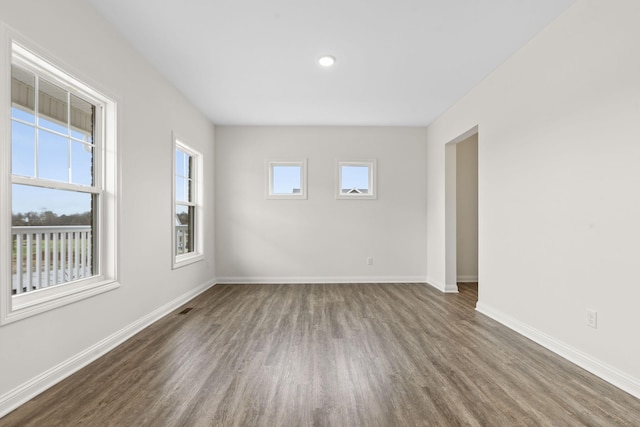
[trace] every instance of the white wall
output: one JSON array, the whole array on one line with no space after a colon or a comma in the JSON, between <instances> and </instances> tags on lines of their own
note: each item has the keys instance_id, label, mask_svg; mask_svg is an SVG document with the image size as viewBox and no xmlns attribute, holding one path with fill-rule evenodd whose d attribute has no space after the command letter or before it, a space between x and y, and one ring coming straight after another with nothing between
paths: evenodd
<instances>
[{"instance_id":1,"label":"white wall","mask_svg":"<svg viewBox=\"0 0 640 427\"><path fill-rule=\"evenodd\" d=\"M456 222L457 278L457 282L477 281L478 275L478 134L474 135L459 143L455 144L456 152Z\"/></svg>"},{"instance_id":2,"label":"white wall","mask_svg":"<svg viewBox=\"0 0 640 427\"><path fill-rule=\"evenodd\" d=\"M218 281L229 282L416 281L426 281L426 238L425 211L426 173L425 166L426 145L424 128L344 127L233 127L217 126L216 131L216 261ZM308 200L266 200L266 161L271 160L294 160L308 158ZM377 159L377 200L336 200L336 160L360 160ZM366 257L374 257L374 265L366 265Z\"/></svg>"},{"instance_id":3,"label":"white wall","mask_svg":"<svg viewBox=\"0 0 640 427\"><path fill-rule=\"evenodd\" d=\"M165 310L179 299L201 290L214 278L213 233L213 188L205 189L205 261L171 271L172 177L172 131L176 131L204 155L205 183L213 182L214 148L214 127L152 68L89 6L82 0L62 0L54 1L17 0L0 2L0 20L34 44L77 77L118 100L121 202L120 226L120 288L37 316L0 327L0 415L43 385L51 382L88 360L110 343L122 336L123 329L138 321L149 321L142 318L159 309ZM7 59L2 57L1 67L8 67ZM80 354L89 348L90 354Z\"/></svg>"},{"instance_id":4,"label":"white wall","mask_svg":"<svg viewBox=\"0 0 640 427\"><path fill-rule=\"evenodd\" d=\"M640 397L640 345L637 316L640 286L634 275L640 260L640 191L640 78L640 57L638 53L640 2L633 0L580 0L428 128L428 272L433 281L445 281L445 144L474 127L479 125L479 250L480 292L478 308ZM598 329L587 328L585 321L587 307L598 311Z\"/></svg>"}]
</instances>

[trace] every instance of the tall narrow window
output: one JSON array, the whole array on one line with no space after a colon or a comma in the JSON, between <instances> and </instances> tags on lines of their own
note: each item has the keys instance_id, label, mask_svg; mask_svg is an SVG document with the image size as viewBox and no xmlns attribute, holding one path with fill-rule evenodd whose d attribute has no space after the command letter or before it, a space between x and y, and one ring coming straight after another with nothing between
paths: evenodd
<instances>
[{"instance_id":1,"label":"tall narrow window","mask_svg":"<svg viewBox=\"0 0 640 427\"><path fill-rule=\"evenodd\" d=\"M19 307L29 307L29 311L34 311L38 301L49 307L57 305L51 300L61 299L60 304L67 303L74 293L96 293L94 289L114 281L113 260L104 261L107 247L115 238L107 236L107 230L113 231L114 227L105 223L115 219L108 214L115 211L104 195L111 190L114 177L109 175L106 166L115 160L105 154L105 130L109 125L114 105L102 96L17 44L13 42L12 53L10 103L10 138L6 143L10 156L10 203L4 206L10 206L11 237L10 278L1 278L10 285L3 287L2 299L11 296L11 304L3 304L2 322L21 311ZM3 218L7 218L10 212L3 212Z\"/></svg>"},{"instance_id":2,"label":"tall narrow window","mask_svg":"<svg viewBox=\"0 0 640 427\"><path fill-rule=\"evenodd\" d=\"M174 137L175 151L174 176L174 218L173 233L174 267L184 263L192 262L201 258L200 217L199 210L201 197L199 191L201 167L201 155Z\"/></svg>"}]
</instances>

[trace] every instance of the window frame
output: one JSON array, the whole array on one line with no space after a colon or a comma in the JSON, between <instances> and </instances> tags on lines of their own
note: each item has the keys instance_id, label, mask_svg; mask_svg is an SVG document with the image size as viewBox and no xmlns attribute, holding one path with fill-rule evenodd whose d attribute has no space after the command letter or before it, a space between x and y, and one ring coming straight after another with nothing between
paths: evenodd
<instances>
[{"instance_id":1,"label":"window frame","mask_svg":"<svg viewBox=\"0 0 640 427\"><path fill-rule=\"evenodd\" d=\"M93 242L95 246L95 272L93 276L12 296L12 238L11 209L0 208L0 326L57 308L119 287L117 268L117 220L116 216L118 203L117 184L117 112L114 100L73 75L64 64L38 50L5 27L1 29L0 40L2 45L0 55L6 60L0 70L0 116L10 123L12 119L11 68L13 64L26 69L95 105L94 154L94 186L87 186L58 182L54 184L45 180L12 175L11 136L11 127L6 125L0 135L0 188L0 206L12 207L12 184L25 184L39 187L65 189L75 191L80 188L97 196Z\"/></svg>"},{"instance_id":2,"label":"window frame","mask_svg":"<svg viewBox=\"0 0 640 427\"><path fill-rule=\"evenodd\" d=\"M354 161L337 160L336 177L336 199L353 200L373 200L377 199L376 178L376 171L377 163L376 159L368 159L370 160ZM368 167L368 193L364 194L362 193L342 193L342 170L343 166Z\"/></svg>"},{"instance_id":3,"label":"window frame","mask_svg":"<svg viewBox=\"0 0 640 427\"><path fill-rule=\"evenodd\" d=\"M285 199L298 200L307 199L307 160L306 158L302 160L281 160L277 161L271 160L267 161L266 167L267 171L266 199ZM274 193L273 191L274 177L273 168L279 166L295 166L300 167L300 193Z\"/></svg>"},{"instance_id":4,"label":"window frame","mask_svg":"<svg viewBox=\"0 0 640 427\"><path fill-rule=\"evenodd\" d=\"M192 148L191 144L174 132L172 136L173 141L172 146L172 217L172 237L171 241L172 267L174 269L178 268L200 261L204 260L204 249L203 242L204 238L203 227L203 155L198 151ZM193 251L183 254L178 254L177 249L176 210L177 206L194 206L193 234ZM192 157L192 193L193 202L180 202L177 200L176 181L177 174L176 155L177 150L182 151Z\"/></svg>"}]
</instances>

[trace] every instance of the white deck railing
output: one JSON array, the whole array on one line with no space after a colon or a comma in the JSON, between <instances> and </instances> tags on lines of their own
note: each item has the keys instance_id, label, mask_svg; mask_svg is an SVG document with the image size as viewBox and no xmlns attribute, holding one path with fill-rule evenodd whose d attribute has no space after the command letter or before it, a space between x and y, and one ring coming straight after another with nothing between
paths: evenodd
<instances>
[{"instance_id":1,"label":"white deck railing","mask_svg":"<svg viewBox=\"0 0 640 427\"><path fill-rule=\"evenodd\" d=\"M89 277L95 274L92 261L93 247L91 226L12 226L12 288L15 295L84 278ZM176 254L182 254L188 252L188 225L176 225Z\"/></svg>"},{"instance_id":2,"label":"white deck railing","mask_svg":"<svg viewBox=\"0 0 640 427\"><path fill-rule=\"evenodd\" d=\"M176 255L185 254L188 250L188 225L175 225L176 239Z\"/></svg>"},{"instance_id":3,"label":"white deck railing","mask_svg":"<svg viewBox=\"0 0 640 427\"><path fill-rule=\"evenodd\" d=\"M93 248L91 226L13 226L12 231L12 246L13 250L12 269L12 288L15 295L87 277L93 276L92 258Z\"/></svg>"}]
</instances>

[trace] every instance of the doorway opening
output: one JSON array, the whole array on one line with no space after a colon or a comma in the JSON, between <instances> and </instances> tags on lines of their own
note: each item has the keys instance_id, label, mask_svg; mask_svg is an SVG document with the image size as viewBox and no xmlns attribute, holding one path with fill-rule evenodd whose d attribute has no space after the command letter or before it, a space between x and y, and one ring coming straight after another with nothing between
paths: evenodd
<instances>
[{"instance_id":1,"label":"doorway opening","mask_svg":"<svg viewBox=\"0 0 640 427\"><path fill-rule=\"evenodd\" d=\"M474 127L449 143L445 146L446 200L445 204L446 276L446 288L448 292L471 292L477 295L478 275L478 128Z\"/></svg>"}]
</instances>

